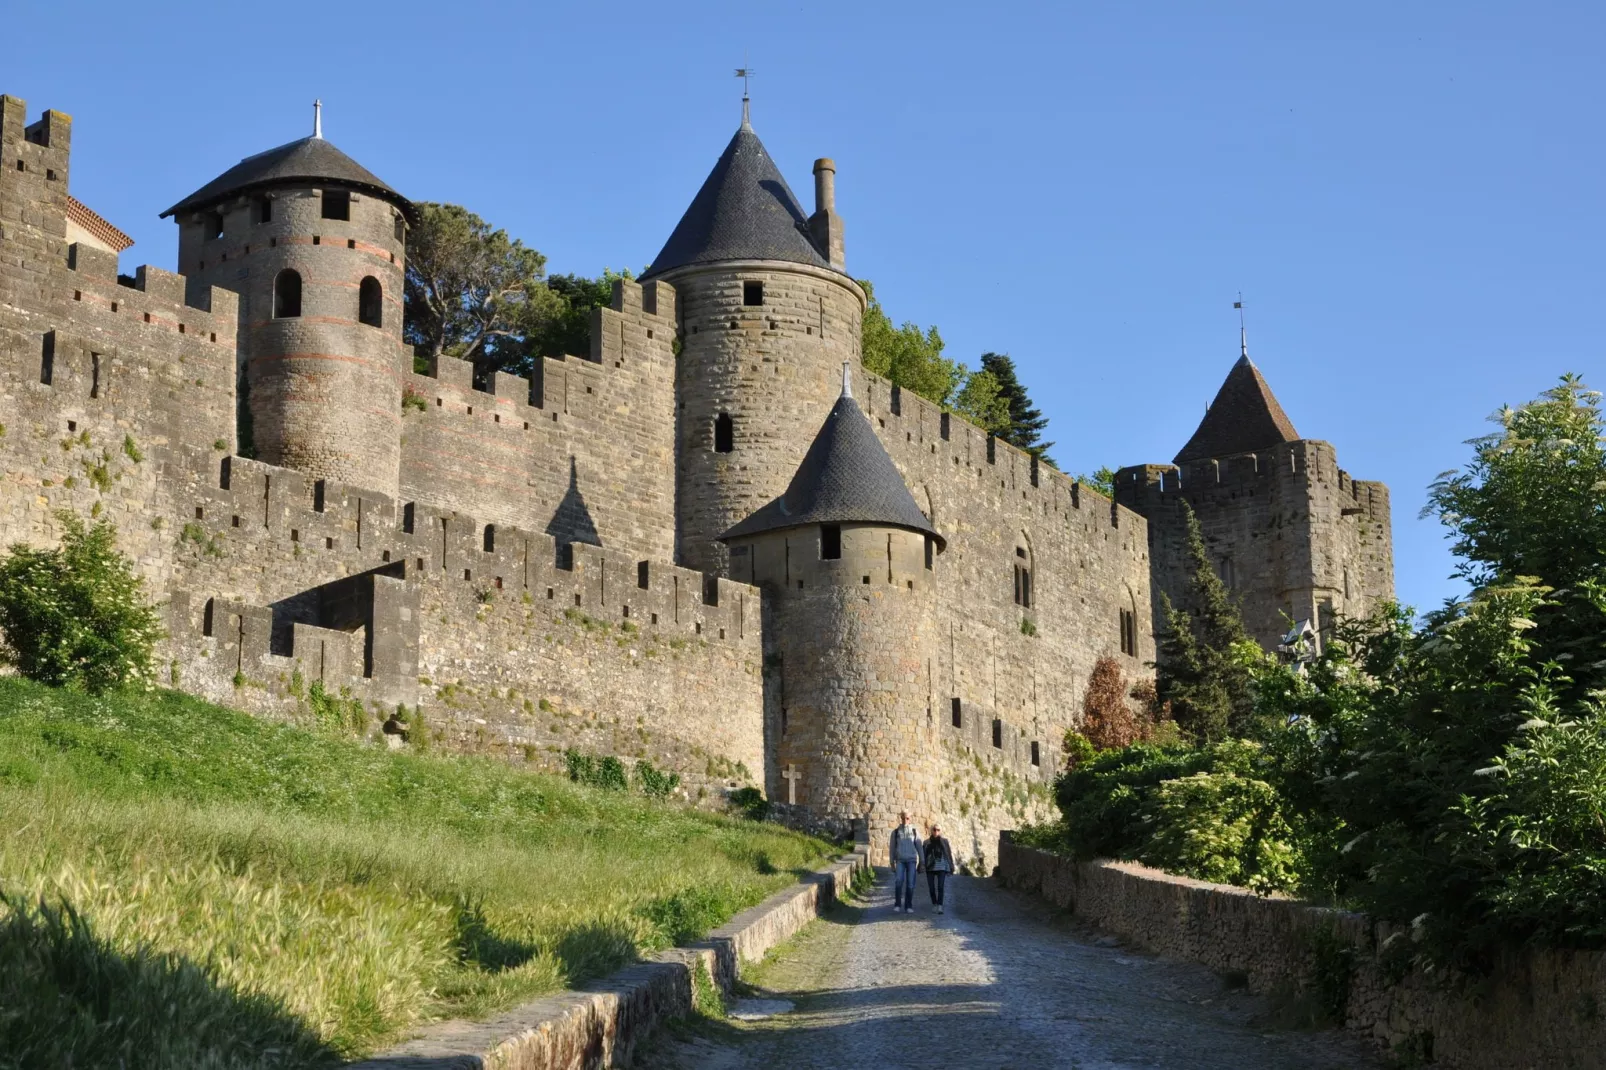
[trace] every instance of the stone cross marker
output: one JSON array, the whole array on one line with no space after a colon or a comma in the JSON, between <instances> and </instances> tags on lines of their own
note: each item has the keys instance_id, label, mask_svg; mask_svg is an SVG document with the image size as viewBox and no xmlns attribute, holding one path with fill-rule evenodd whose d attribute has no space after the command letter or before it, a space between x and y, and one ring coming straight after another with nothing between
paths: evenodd
<instances>
[{"instance_id":1,"label":"stone cross marker","mask_svg":"<svg viewBox=\"0 0 1606 1070\"><path fill-rule=\"evenodd\" d=\"M796 805L796 789L797 783L803 775L793 764L789 763L787 767L780 775L787 781L787 804Z\"/></svg>"}]
</instances>

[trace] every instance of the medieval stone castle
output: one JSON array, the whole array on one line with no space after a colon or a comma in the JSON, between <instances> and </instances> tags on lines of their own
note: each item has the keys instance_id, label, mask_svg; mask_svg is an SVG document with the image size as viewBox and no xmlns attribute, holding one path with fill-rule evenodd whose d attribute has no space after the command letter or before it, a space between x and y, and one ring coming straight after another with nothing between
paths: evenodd
<instances>
[{"instance_id":1,"label":"medieval stone castle","mask_svg":"<svg viewBox=\"0 0 1606 1070\"><path fill-rule=\"evenodd\" d=\"M169 615L163 683L270 716L306 714L310 695L343 695L363 704L372 734L405 721L411 736L553 766L565 748L650 760L682 773L693 796L750 781L799 819L836 826L867 819L873 845L903 807L944 824L963 853L995 857L995 833L1043 806L1095 660L1114 656L1133 681L1148 673L1158 592L1179 593L1184 501L1192 507L1257 639L1274 645L1294 621L1360 613L1393 594L1388 494L1381 484L1351 480L1328 443L1300 438L1245 354L1174 463L1121 469L1113 501L859 366L864 292L847 272L832 160L815 161L815 212L806 214L745 118L641 282L623 282L592 320L590 353L541 361L530 380L499 374L476 388L469 364L449 359L418 375L401 333L405 241L414 205L316 133L242 161L165 211L179 226L178 274L148 266L120 275L121 232L69 195L70 118L52 111L28 125L23 100L0 100L0 542L52 543L61 509L109 519Z\"/></svg>"}]
</instances>

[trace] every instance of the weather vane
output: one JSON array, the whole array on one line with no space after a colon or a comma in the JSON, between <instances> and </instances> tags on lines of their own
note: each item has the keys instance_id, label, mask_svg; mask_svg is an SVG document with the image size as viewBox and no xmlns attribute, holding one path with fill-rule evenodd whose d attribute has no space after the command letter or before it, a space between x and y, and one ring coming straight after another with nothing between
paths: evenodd
<instances>
[{"instance_id":1,"label":"weather vane","mask_svg":"<svg viewBox=\"0 0 1606 1070\"><path fill-rule=\"evenodd\" d=\"M1240 312L1240 322L1241 356L1247 359L1247 340L1245 323L1244 304L1242 298L1241 290L1238 294L1238 300L1234 302L1233 308Z\"/></svg>"},{"instance_id":2,"label":"weather vane","mask_svg":"<svg viewBox=\"0 0 1606 1070\"><path fill-rule=\"evenodd\" d=\"M744 83L742 100L743 110L742 120L744 125L749 125L749 111L750 97L749 92L751 76L755 73L754 69L747 65L735 70L735 76L742 78ZM747 58L744 54L744 64Z\"/></svg>"}]
</instances>

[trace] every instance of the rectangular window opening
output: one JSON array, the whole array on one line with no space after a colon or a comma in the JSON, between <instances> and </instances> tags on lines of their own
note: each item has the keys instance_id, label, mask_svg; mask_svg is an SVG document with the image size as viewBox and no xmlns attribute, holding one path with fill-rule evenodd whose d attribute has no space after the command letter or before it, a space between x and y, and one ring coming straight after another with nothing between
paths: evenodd
<instances>
[{"instance_id":1,"label":"rectangular window opening","mask_svg":"<svg viewBox=\"0 0 1606 1070\"><path fill-rule=\"evenodd\" d=\"M54 363L56 343L56 335L54 331L49 331L43 335L41 347L40 380L42 384L49 385L53 384Z\"/></svg>"},{"instance_id":2,"label":"rectangular window opening","mask_svg":"<svg viewBox=\"0 0 1606 1070\"><path fill-rule=\"evenodd\" d=\"M1003 726L1001 720L995 718L992 723L992 746L996 749L1002 749Z\"/></svg>"},{"instance_id":3,"label":"rectangular window opening","mask_svg":"<svg viewBox=\"0 0 1606 1070\"><path fill-rule=\"evenodd\" d=\"M841 558L841 525L828 524L821 526L820 535L821 560L836 560Z\"/></svg>"},{"instance_id":4,"label":"rectangular window opening","mask_svg":"<svg viewBox=\"0 0 1606 1070\"><path fill-rule=\"evenodd\" d=\"M343 221L350 221L350 191L338 190L326 190L322 192L321 203L321 209L322 218Z\"/></svg>"},{"instance_id":5,"label":"rectangular window opening","mask_svg":"<svg viewBox=\"0 0 1606 1070\"><path fill-rule=\"evenodd\" d=\"M1041 766L1040 745L1038 741L1032 741L1030 745L1030 761L1033 766Z\"/></svg>"},{"instance_id":6,"label":"rectangular window opening","mask_svg":"<svg viewBox=\"0 0 1606 1070\"><path fill-rule=\"evenodd\" d=\"M762 306L764 302L764 282L748 280L743 282L743 306Z\"/></svg>"},{"instance_id":7,"label":"rectangular window opening","mask_svg":"<svg viewBox=\"0 0 1606 1070\"><path fill-rule=\"evenodd\" d=\"M951 721L953 726L957 728L963 727L962 704L960 698L955 697L951 699Z\"/></svg>"}]
</instances>

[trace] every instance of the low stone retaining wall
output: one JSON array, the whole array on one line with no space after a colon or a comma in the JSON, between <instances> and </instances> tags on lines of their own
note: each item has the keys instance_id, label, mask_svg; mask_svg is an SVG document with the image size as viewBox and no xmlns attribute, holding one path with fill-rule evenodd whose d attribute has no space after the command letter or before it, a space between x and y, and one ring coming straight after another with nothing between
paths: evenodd
<instances>
[{"instance_id":1,"label":"low stone retaining wall","mask_svg":"<svg viewBox=\"0 0 1606 1070\"><path fill-rule=\"evenodd\" d=\"M559 993L522 1005L485 1023L454 1021L431 1026L423 1035L373 1059L349 1066L348 1070L596 1070L628 1062L635 1044L667 1019L684 1016L692 1009L694 974L700 964L721 988L728 990L744 962L754 962L824 911L851 883L856 872L869 866L863 847L741 913L696 945L668 950L581 989Z\"/></svg>"},{"instance_id":2,"label":"low stone retaining wall","mask_svg":"<svg viewBox=\"0 0 1606 1070\"><path fill-rule=\"evenodd\" d=\"M1447 978L1414 971L1392 982L1380 962L1379 949L1398 929L1357 914L1179 877L1133 863L1104 861L1083 863L1012 843L1006 832L1001 840L998 878L1003 885L1040 896L1095 926L1151 952L1243 975L1253 990L1323 992L1342 1000L1344 1025L1409 1058L1460 1070L1596 1070L1606 1066L1606 952L1510 951L1487 978ZM1347 957L1347 992L1342 980Z\"/></svg>"}]
</instances>

